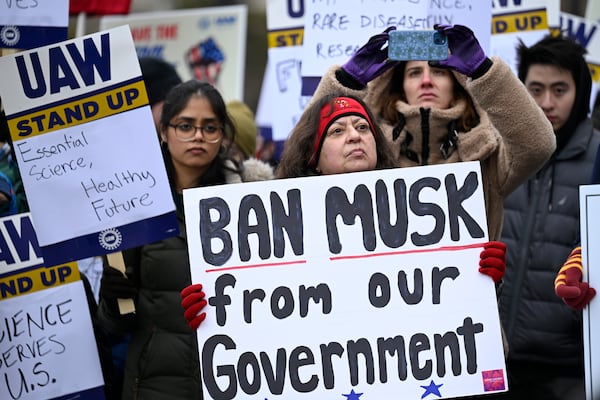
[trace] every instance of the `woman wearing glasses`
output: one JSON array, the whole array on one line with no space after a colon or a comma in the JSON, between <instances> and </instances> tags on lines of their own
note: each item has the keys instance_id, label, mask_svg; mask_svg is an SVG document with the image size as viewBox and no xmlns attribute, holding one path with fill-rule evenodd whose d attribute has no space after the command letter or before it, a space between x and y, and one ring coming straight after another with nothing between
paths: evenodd
<instances>
[{"instance_id":1,"label":"woman wearing glasses","mask_svg":"<svg viewBox=\"0 0 600 400\"><path fill-rule=\"evenodd\" d=\"M127 279L115 269L108 267L104 269L101 288L100 320L112 335L131 334L126 360L122 399L202 399L196 333L190 330L182 314L180 291L191 283L185 228L182 191L189 188L238 182L243 180L234 163L226 158L228 150L225 143L232 143L235 131L224 102L218 91L210 84L192 80L174 87L167 96L159 123L161 146L179 221L180 235L123 252L127 273ZM117 298L133 298L136 306L135 314L119 315Z\"/></svg>"}]
</instances>

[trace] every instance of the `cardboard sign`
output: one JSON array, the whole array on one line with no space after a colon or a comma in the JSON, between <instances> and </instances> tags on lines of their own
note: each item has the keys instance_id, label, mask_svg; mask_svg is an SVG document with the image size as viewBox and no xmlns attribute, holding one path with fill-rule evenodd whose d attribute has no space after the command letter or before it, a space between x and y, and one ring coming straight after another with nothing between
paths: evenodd
<instances>
[{"instance_id":1,"label":"cardboard sign","mask_svg":"<svg viewBox=\"0 0 600 400\"><path fill-rule=\"evenodd\" d=\"M55 399L67 395L71 398L90 400L104 399L103 379L86 296L76 263L63 264L45 268L30 216L26 213L0 219L0 241L2 249L0 260L0 352L0 398L10 400Z\"/></svg>"},{"instance_id":2,"label":"cardboard sign","mask_svg":"<svg viewBox=\"0 0 600 400\"><path fill-rule=\"evenodd\" d=\"M600 214L600 185L581 185L580 190L580 213L582 260L584 270L583 280L589 282L590 288L600 289L600 248L598 244L600 240L600 227L597 222ZM600 360L598 356L600 352L600 302L597 295L583 311L584 353L584 357L586 388L586 400L597 400L600 396Z\"/></svg>"},{"instance_id":3,"label":"cardboard sign","mask_svg":"<svg viewBox=\"0 0 600 400\"><path fill-rule=\"evenodd\" d=\"M54 0L50 1L28 0L9 0L0 2L0 48L27 49L44 46L66 40L68 35L69 0Z\"/></svg>"},{"instance_id":4,"label":"cardboard sign","mask_svg":"<svg viewBox=\"0 0 600 400\"><path fill-rule=\"evenodd\" d=\"M125 26L45 47L0 58L0 68L3 72L0 90L6 112L17 160L45 262L51 265L122 250L171 236L179 232L172 197L144 85L129 29Z\"/></svg>"},{"instance_id":5,"label":"cardboard sign","mask_svg":"<svg viewBox=\"0 0 600 400\"><path fill-rule=\"evenodd\" d=\"M222 399L357 398L361 394L376 399L453 397L507 390L507 385L494 282L478 272L479 255L487 230L479 163L458 163L445 166L408 168L220 186L185 190L184 199L192 281L202 283L207 297L207 317L198 330L198 337L204 397Z\"/></svg>"},{"instance_id":6,"label":"cardboard sign","mask_svg":"<svg viewBox=\"0 0 600 400\"><path fill-rule=\"evenodd\" d=\"M226 101L243 99L245 58L246 54L247 6L243 5L221 7L206 7L191 9L130 14L126 16L111 16L103 17L100 22L101 29L107 29L126 24L130 25L138 56L152 56L164 59L173 65L182 79L187 80L193 78L211 83L218 88Z\"/></svg>"},{"instance_id":7,"label":"cardboard sign","mask_svg":"<svg viewBox=\"0 0 600 400\"><path fill-rule=\"evenodd\" d=\"M393 1L367 0L347 0L343 1L305 1L305 23L302 59L302 95L313 95L321 77L331 65L343 65L372 36L380 33L390 26L395 26L399 30L432 30L435 24L462 24L470 27L484 50L489 50L491 14L491 2L472 0L456 1L426 0L405 0Z\"/></svg>"}]
</instances>

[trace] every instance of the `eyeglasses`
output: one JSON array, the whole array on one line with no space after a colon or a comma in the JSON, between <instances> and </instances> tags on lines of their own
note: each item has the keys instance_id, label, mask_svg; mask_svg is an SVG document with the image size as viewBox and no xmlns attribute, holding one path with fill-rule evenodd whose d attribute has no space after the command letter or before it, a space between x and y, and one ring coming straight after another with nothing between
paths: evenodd
<instances>
[{"instance_id":1,"label":"eyeglasses","mask_svg":"<svg viewBox=\"0 0 600 400\"><path fill-rule=\"evenodd\" d=\"M224 127L211 124L209 124L202 126L197 126L187 123L182 123L178 124L167 124L171 127L175 129L177 139L183 142L194 141L198 129L201 133L205 142L213 144L218 142L222 139L222 135L224 131Z\"/></svg>"}]
</instances>

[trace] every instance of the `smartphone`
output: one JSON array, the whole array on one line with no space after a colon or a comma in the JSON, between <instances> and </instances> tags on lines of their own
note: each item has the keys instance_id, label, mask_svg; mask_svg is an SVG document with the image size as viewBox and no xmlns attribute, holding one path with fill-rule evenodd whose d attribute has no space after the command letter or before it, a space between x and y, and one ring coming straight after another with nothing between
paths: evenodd
<instances>
[{"instance_id":1,"label":"smartphone","mask_svg":"<svg viewBox=\"0 0 600 400\"><path fill-rule=\"evenodd\" d=\"M414 30L410 31L394 30L389 33L388 50L388 58L392 60L402 61L421 60L425 61L434 60L444 60L448 58L448 42L445 34L435 30Z\"/></svg>"}]
</instances>

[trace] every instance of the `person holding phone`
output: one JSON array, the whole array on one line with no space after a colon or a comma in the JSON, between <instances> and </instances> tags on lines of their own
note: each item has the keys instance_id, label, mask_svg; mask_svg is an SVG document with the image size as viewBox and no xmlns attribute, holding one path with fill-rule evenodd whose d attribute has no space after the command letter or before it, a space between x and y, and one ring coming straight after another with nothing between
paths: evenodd
<instances>
[{"instance_id":1,"label":"person holding phone","mask_svg":"<svg viewBox=\"0 0 600 400\"><path fill-rule=\"evenodd\" d=\"M488 58L470 29L460 25L438 25L435 29L446 37L449 51L447 59L433 62L423 61L391 61L388 57L388 42L393 26L372 37L343 66L333 65L323 76L312 100L322 98L324 94L334 92L354 95L364 100L373 112L393 150L399 166L404 167L479 160L481 164L490 241L500 238L503 215L503 200L512 191L540 168L553 153L556 143L552 126L509 66L499 58Z\"/></svg>"}]
</instances>

